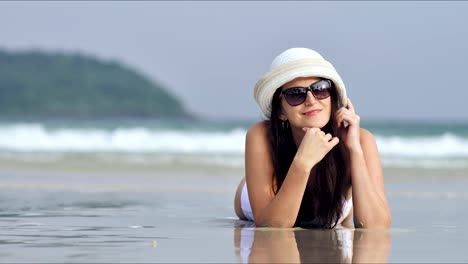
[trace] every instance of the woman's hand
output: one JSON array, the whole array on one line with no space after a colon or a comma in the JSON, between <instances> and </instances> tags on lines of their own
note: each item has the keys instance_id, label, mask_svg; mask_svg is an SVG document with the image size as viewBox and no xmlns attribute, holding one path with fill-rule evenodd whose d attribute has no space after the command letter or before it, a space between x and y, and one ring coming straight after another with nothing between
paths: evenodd
<instances>
[{"instance_id":1,"label":"woman's hand","mask_svg":"<svg viewBox=\"0 0 468 264\"><path fill-rule=\"evenodd\" d=\"M338 127L340 131L340 138L344 143L348 150L361 150L360 139L360 118L355 112L354 106L348 97L348 102L347 106L339 109L336 113L336 120ZM348 125L346 127L343 121L346 121Z\"/></svg>"},{"instance_id":2,"label":"woman's hand","mask_svg":"<svg viewBox=\"0 0 468 264\"><path fill-rule=\"evenodd\" d=\"M327 134L318 128L310 128L304 127L305 134L301 142L296 155L295 160L305 169L309 171L336 145L338 144L339 140L337 137L332 137L332 135L328 133Z\"/></svg>"}]
</instances>

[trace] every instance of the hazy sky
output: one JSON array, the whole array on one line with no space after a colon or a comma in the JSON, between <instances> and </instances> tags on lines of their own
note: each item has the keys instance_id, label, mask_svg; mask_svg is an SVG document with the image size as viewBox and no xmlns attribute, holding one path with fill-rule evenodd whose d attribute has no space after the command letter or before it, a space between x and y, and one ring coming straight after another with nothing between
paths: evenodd
<instances>
[{"instance_id":1,"label":"hazy sky","mask_svg":"<svg viewBox=\"0 0 468 264\"><path fill-rule=\"evenodd\" d=\"M45 50L72 51L120 61L137 69L150 78L167 86L171 92L180 98L190 111L205 117L216 118L261 118L261 113L253 98L253 88L256 82L269 68L271 62L276 55L289 47L308 47L318 51L336 67L347 87L348 94L363 119L456 119L468 121L467 101L468 87L466 80L468 73L468 2L407 2L403 1L379 2L362 1L312 2L247 1L167 2L156 1L132 2L93 1L11 2L1 1L0 6L0 48L15 50L38 48Z\"/></svg>"}]
</instances>

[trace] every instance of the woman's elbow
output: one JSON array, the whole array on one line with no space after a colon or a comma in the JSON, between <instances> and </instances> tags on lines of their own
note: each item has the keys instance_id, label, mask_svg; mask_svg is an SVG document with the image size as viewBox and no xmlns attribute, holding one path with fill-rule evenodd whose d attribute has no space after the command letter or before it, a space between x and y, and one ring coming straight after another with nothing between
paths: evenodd
<instances>
[{"instance_id":1,"label":"woman's elbow","mask_svg":"<svg viewBox=\"0 0 468 264\"><path fill-rule=\"evenodd\" d=\"M390 213L388 212L389 213L384 216L386 217L383 217L381 225L382 225L382 228L390 228L391 226L392 221Z\"/></svg>"},{"instance_id":2,"label":"woman's elbow","mask_svg":"<svg viewBox=\"0 0 468 264\"><path fill-rule=\"evenodd\" d=\"M391 216L388 216L378 219L373 220L375 221L370 221L366 223L362 221L355 221L354 226L357 228L362 228L383 229L387 229L391 227L392 219L391 221Z\"/></svg>"},{"instance_id":3,"label":"woman's elbow","mask_svg":"<svg viewBox=\"0 0 468 264\"><path fill-rule=\"evenodd\" d=\"M255 220L255 223L257 227L262 227L281 228L290 228L294 227L295 222L287 220L288 219L273 219L269 221L265 221L260 219L260 221Z\"/></svg>"},{"instance_id":4,"label":"woman's elbow","mask_svg":"<svg viewBox=\"0 0 468 264\"><path fill-rule=\"evenodd\" d=\"M390 228L391 226L392 220L390 215L388 215L385 220L385 224L384 222L385 228Z\"/></svg>"}]
</instances>

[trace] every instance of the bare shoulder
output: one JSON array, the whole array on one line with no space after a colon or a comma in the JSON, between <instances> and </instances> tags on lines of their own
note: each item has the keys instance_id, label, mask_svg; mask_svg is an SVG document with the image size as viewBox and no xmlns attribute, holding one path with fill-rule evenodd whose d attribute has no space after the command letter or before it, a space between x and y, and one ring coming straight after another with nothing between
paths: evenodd
<instances>
[{"instance_id":1,"label":"bare shoulder","mask_svg":"<svg viewBox=\"0 0 468 264\"><path fill-rule=\"evenodd\" d=\"M364 128L360 128L360 136L363 137L370 139L373 139L374 138L372 133L368 130Z\"/></svg>"},{"instance_id":2,"label":"bare shoulder","mask_svg":"<svg viewBox=\"0 0 468 264\"><path fill-rule=\"evenodd\" d=\"M372 133L365 129L361 128L360 133L360 139L361 145L367 164L369 171L372 175L378 176L383 174L378 147L375 139Z\"/></svg>"},{"instance_id":3,"label":"bare shoulder","mask_svg":"<svg viewBox=\"0 0 468 264\"><path fill-rule=\"evenodd\" d=\"M360 138L361 144L366 145L375 145L376 143L376 141L373 135L369 130L362 128L360 128Z\"/></svg>"},{"instance_id":4,"label":"bare shoulder","mask_svg":"<svg viewBox=\"0 0 468 264\"><path fill-rule=\"evenodd\" d=\"M271 163L269 142L268 137L268 124L264 121L262 122L258 122L251 126L248 131L246 137L245 148L246 170L246 175L248 180L250 172L256 177L260 174L264 174L263 170L264 171L268 171L268 174L270 174L270 167L272 167ZM257 171L260 169L261 167L261 171ZM269 170L265 170L266 167Z\"/></svg>"},{"instance_id":5,"label":"bare shoulder","mask_svg":"<svg viewBox=\"0 0 468 264\"><path fill-rule=\"evenodd\" d=\"M251 126L248 130L247 135L258 136L265 136L267 133L267 121L259 121Z\"/></svg>"},{"instance_id":6,"label":"bare shoulder","mask_svg":"<svg viewBox=\"0 0 468 264\"><path fill-rule=\"evenodd\" d=\"M249 144L249 142L253 142L257 145L258 144L267 143L267 140L268 130L266 121L261 121L252 125L248 130L246 136L246 143Z\"/></svg>"}]
</instances>

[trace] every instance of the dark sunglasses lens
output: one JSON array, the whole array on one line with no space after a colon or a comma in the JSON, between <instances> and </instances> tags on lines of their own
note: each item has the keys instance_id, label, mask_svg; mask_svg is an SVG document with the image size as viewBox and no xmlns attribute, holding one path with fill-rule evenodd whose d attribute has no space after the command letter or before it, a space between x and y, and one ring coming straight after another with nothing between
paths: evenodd
<instances>
[{"instance_id":1,"label":"dark sunglasses lens","mask_svg":"<svg viewBox=\"0 0 468 264\"><path fill-rule=\"evenodd\" d=\"M303 103L305 100L307 96L307 92L306 89L302 88L290 88L285 91L284 94L286 100L291 106L295 106Z\"/></svg>"},{"instance_id":2,"label":"dark sunglasses lens","mask_svg":"<svg viewBox=\"0 0 468 264\"><path fill-rule=\"evenodd\" d=\"M313 84L311 88L313 95L318 99L324 99L330 96L331 84L329 81L325 80L322 80L318 82Z\"/></svg>"}]
</instances>

